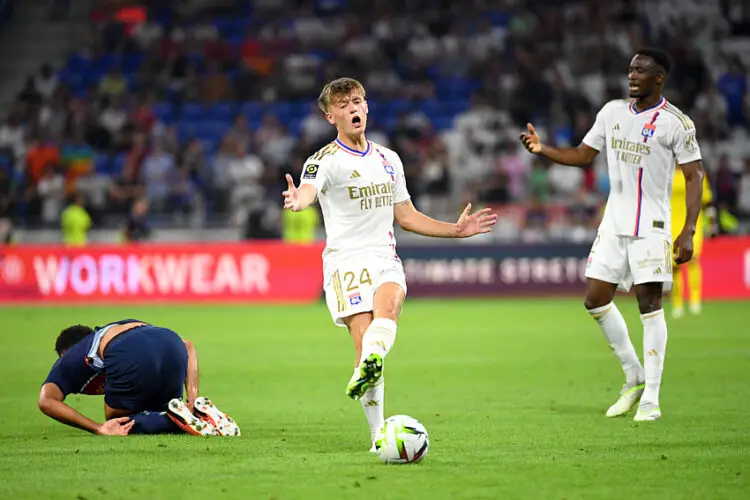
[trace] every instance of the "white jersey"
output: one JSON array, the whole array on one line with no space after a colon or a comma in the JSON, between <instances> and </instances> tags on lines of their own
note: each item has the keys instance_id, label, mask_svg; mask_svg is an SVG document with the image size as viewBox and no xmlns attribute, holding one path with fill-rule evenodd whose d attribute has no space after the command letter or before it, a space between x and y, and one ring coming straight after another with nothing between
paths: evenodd
<instances>
[{"instance_id":1,"label":"white jersey","mask_svg":"<svg viewBox=\"0 0 750 500\"><path fill-rule=\"evenodd\" d=\"M394 204L410 200L405 180L402 162L394 151L369 141L365 152L352 150L337 139L321 149L305 161L300 185L310 184L317 188L327 237L324 256L364 253L395 256L394 215Z\"/></svg>"},{"instance_id":2,"label":"white jersey","mask_svg":"<svg viewBox=\"0 0 750 500\"><path fill-rule=\"evenodd\" d=\"M694 124L690 118L662 97L661 102L655 107L639 112L635 110L632 100L613 100L604 105L597 115L594 125L584 138L583 143L601 152L606 146L610 188L610 192L602 221L599 228L601 233L641 237L653 233L670 235L671 207L670 200L675 163L682 164L702 160Z\"/></svg>"}]
</instances>

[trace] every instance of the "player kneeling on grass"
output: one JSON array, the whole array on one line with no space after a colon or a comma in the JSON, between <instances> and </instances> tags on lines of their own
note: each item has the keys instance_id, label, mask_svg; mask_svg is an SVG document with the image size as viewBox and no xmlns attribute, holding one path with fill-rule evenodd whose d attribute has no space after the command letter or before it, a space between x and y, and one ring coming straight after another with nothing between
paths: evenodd
<instances>
[{"instance_id":1,"label":"player kneeling on grass","mask_svg":"<svg viewBox=\"0 0 750 500\"><path fill-rule=\"evenodd\" d=\"M41 412L62 423L101 435L186 433L205 436L212 435L235 436L240 434L239 428L232 419L217 409L208 398L198 397L199 379L197 352L191 341L184 341L172 330L129 319L94 328L78 325L64 329L57 338L55 349L59 357L52 367L41 389L38 404ZM106 423L101 424L83 415L65 403L64 398L70 394L104 395ZM187 403L182 401L183 384L187 394Z\"/></svg>"},{"instance_id":2,"label":"player kneeling on grass","mask_svg":"<svg viewBox=\"0 0 750 500\"><path fill-rule=\"evenodd\" d=\"M445 238L464 238L491 231L497 218L486 209L470 214L471 205L467 206L456 223L439 222L419 212L412 203L406 185L403 166L397 153L365 138L368 109L363 86L355 79L341 78L328 83L322 90L318 103L328 122L337 128L337 138L310 157L304 164L300 186L296 187L291 176L287 174L288 189L283 193L285 210L302 211L319 199L327 237L323 260L325 296L332 317L336 326L347 327L353 340L356 353L354 372L346 388L346 395L361 402L370 428L372 441L384 422L384 398L383 361L395 342L398 319L406 293L406 283L403 267L395 251L394 218L403 229L422 235Z\"/></svg>"}]
</instances>

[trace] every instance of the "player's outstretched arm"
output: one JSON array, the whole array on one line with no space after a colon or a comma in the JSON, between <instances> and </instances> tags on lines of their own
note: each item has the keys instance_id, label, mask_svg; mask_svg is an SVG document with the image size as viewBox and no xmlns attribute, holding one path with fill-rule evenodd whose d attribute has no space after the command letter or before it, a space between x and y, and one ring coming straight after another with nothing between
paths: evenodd
<instances>
[{"instance_id":1,"label":"player's outstretched arm","mask_svg":"<svg viewBox=\"0 0 750 500\"><path fill-rule=\"evenodd\" d=\"M298 212L304 210L310 206L317 199L317 189L314 185L308 184L304 184L298 188L295 186L293 178L288 174L286 174L286 179L289 187L282 193L284 200L283 208Z\"/></svg>"},{"instance_id":2,"label":"player's outstretched arm","mask_svg":"<svg viewBox=\"0 0 750 500\"><path fill-rule=\"evenodd\" d=\"M46 415L64 424L85 430L94 434L107 435L127 435L134 424L134 421L127 417L116 418L109 420L103 424L97 423L64 403L64 397L63 393L57 385L53 383L47 383L42 386L38 403L39 409Z\"/></svg>"},{"instance_id":3,"label":"player's outstretched arm","mask_svg":"<svg viewBox=\"0 0 750 500\"><path fill-rule=\"evenodd\" d=\"M184 340L188 355L187 362L188 360L187 373L185 382L186 394L188 408L192 409L199 394L199 368L197 351L193 343L188 340Z\"/></svg>"},{"instance_id":4,"label":"player's outstretched arm","mask_svg":"<svg viewBox=\"0 0 750 500\"><path fill-rule=\"evenodd\" d=\"M693 251L693 238L695 234L698 217L699 216L703 197L703 182L704 172L701 160L697 160L681 165L681 169L685 178L686 184L686 220L683 229L674 242L674 259L677 264L682 264L689 261L692 257Z\"/></svg>"},{"instance_id":5,"label":"player's outstretched arm","mask_svg":"<svg viewBox=\"0 0 750 500\"><path fill-rule=\"evenodd\" d=\"M556 163L568 166L583 167L591 164L600 152L582 142L578 147L556 148L542 144L532 124L528 122L527 127L527 132L521 133L520 139L525 148L531 153L543 156Z\"/></svg>"},{"instance_id":6,"label":"player's outstretched arm","mask_svg":"<svg viewBox=\"0 0 750 500\"><path fill-rule=\"evenodd\" d=\"M457 223L448 223L436 220L418 211L410 200L395 204L394 211L395 220L404 230L426 236L444 238L464 238L490 232L497 221L497 215L491 213L491 209L486 208L471 214L471 203L466 206Z\"/></svg>"}]
</instances>

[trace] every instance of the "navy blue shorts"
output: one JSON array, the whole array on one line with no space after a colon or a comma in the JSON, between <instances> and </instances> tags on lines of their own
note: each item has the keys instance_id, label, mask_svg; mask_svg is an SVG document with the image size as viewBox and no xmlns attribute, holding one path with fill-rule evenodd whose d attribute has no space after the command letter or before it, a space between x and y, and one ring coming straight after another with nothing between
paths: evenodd
<instances>
[{"instance_id":1,"label":"navy blue shorts","mask_svg":"<svg viewBox=\"0 0 750 500\"><path fill-rule=\"evenodd\" d=\"M171 399L182 397L187 370L187 351L183 341L176 333L169 329L148 325L130 329L118 335L106 345L103 355L105 374L105 403L115 409L129 410L134 412L149 411L166 411L167 405Z\"/></svg>"}]
</instances>

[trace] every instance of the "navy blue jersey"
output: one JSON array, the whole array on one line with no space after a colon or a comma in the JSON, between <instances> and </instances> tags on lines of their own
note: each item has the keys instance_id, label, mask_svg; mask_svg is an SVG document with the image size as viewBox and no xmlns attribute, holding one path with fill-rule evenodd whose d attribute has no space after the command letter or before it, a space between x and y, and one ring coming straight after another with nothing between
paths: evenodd
<instances>
[{"instance_id":1,"label":"navy blue jersey","mask_svg":"<svg viewBox=\"0 0 750 500\"><path fill-rule=\"evenodd\" d=\"M104 374L96 370L87 363L86 358L94 337L93 332L68 349L53 365L44 383L55 383L66 397L69 394L76 394L99 395L104 394Z\"/></svg>"},{"instance_id":2,"label":"navy blue jersey","mask_svg":"<svg viewBox=\"0 0 750 500\"><path fill-rule=\"evenodd\" d=\"M97 332L105 327L96 327L94 332L88 335L69 349L55 362L44 383L53 383L57 385L65 396L71 394L104 395L105 383L104 373L93 366L86 360ZM141 322L133 319L128 319L110 323L109 325Z\"/></svg>"}]
</instances>

